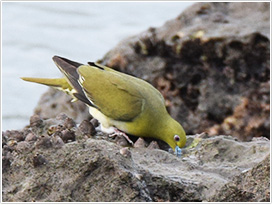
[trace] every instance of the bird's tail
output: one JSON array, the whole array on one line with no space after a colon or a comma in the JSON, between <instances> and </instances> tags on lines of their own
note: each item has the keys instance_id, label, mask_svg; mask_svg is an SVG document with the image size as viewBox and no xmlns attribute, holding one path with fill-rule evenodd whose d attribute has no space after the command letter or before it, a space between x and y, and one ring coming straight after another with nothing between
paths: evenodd
<instances>
[{"instance_id":1,"label":"bird's tail","mask_svg":"<svg viewBox=\"0 0 272 205\"><path fill-rule=\"evenodd\" d=\"M25 81L32 82L49 86L62 91L70 95L75 99L75 97L73 95L75 92L74 88L71 86L65 77L61 78L52 78L54 79L48 78L39 78L25 77L21 77L21 79Z\"/></svg>"},{"instance_id":2,"label":"bird's tail","mask_svg":"<svg viewBox=\"0 0 272 205\"><path fill-rule=\"evenodd\" d=\"M33 82L49 86L60 90L65 92L71 96L73 97L73 101L80 100L87 104L91 106L95 106L87 97L85 94L81 84L79 82L79 77L80 77L77 71L77 68L84 64L82 64L72 61L68 59L57 56L53 56L53 60L62 73L66 76L62 78L48 79L50 78L40 78L22 77L21 79L25 80L26 81Z\"/></svg>"}]
</instances>

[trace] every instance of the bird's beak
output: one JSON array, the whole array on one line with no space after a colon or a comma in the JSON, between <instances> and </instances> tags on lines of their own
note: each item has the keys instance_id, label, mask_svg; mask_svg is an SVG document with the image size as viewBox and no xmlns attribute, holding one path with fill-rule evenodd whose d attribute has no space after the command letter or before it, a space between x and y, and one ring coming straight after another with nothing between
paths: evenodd
<instances>
[{"instance_id":1,"label":"bird's beak","mask_svg":"<svg viewBox=\"0 0 272 205\"><path fill-rule=\"evenodd\" d=\"M175 153L177 157L181 157L182 151L182 149L178 146L176 146L175 149Z\"/></svg>"}]
</instances>

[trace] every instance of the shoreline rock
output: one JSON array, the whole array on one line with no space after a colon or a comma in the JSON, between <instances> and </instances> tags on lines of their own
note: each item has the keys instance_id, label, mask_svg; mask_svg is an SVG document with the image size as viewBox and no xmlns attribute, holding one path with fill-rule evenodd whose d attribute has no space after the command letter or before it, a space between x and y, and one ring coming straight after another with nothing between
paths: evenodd
<instances>
[{"instance_id":1,"label":"shoreline rock","mask_svg":"<svg viewBox=\"0 0 272 205\"><path fill-rule=\"evenodd\" d=\"M113 201L117 202L174 201L268 201L270 194L269 190L270 186L269 174L270 141L265 138L261 138L248 142L240 142L230 136L218 136L210 137L203 135L187 136L188 140L181 158L158 147L154 149L145 147L139 148L122 147L107 135L99 132L91 136L92 131L85 133L86 129L82 129L82 125L71 126L71 119L62 113L54 119L40 119L41 123L29 125L23 131L7 131L2 133L3 153L2 159L3 171L2 182L4 202L26 201L47 202L65 202L69 201L80 202L106 202ZM70 140L65 139L63 133L70 132L75 137ZM14 133L23 137L13 139ZM259 188L254 188L257 183ZM229 185L233 188L228 189Z\"/></svg>"},{"instance_id":2,"label":"shoreline rock","mask_svg":"<svg viewBox=\"0 0 272 205\"><path fill-rule=\"evenodd\" d=\"M197 3L190 7L176 18L167 22L163 26L156 28L151 28L137 35L128 38L122 41L102 58L99 62L123 72L139 77L153 84L163 95L166 100L166 106L172 116L181 123L188 134L194 134L206 132L212 135L232 135L244 141L248 141L255 137L265 136L270 140L270 81L269 77L270 69L270 16L269 3L261 2L243 2L217 3ZM69 102L70 98L56 91L49 90L42 98L35 112L44 118L49 117L54 117L61 112L65 112L79 123L89 117L88 110L82 105L73 104Z\"/></svg>"},{"instance_id":3,"label":"shoreline rock","mask_svg":"<svg viewBox=\"0 0 272 205\"><path fill-rule=\"evenodd\" d=\"M270 139L270 101L269 97L270 91L270 80L269 76L270 70L270 18L269 3L254 3L235 2L231 3L198 3L193 5L176 18L165 23L162 27L150 29L138 35L128 38L121 42L104 56L100 62L121 71L146 80L152 84L164 95L168 109L172 116L180 122L188 134L200 133L204 131L212 135L218 135L222 134L235 136L244 141L248 141L253 137L265 136Z\"/></svg>"},{"instance_id":4,"label":"shoreline rock","mask_svg":"<svg viewBox=\"0 0 272 205\"><path fill-rule=\"evenodd\" d=\"M270 123L269 119L270 107L269 53L270 49L269 22L270 16L269 3L259 2L241 3L231 3L197 3L185 11L175 19L168 22L160 28L152 28L138 35L126 39L105 55L101 62L122 71L147 80L162 92L166 100L167 109L183 126L189 135L182 157L178 158L167 151L169 147L160 141L144 143L144 147L134 148L120 146L127 144L118 139L112 139L95 129L99 124L89 114L86 106L81 102L71 103L71 98L64 93L51 89L42 96L29 125L22 130L9 130L2 133L2 202L34 201L39 202L107 202L111 201L120 202L186 202L241 201L253 202L270 200ZM206 131L207 135L197 134Z\"/></svg>"}]
</instances>

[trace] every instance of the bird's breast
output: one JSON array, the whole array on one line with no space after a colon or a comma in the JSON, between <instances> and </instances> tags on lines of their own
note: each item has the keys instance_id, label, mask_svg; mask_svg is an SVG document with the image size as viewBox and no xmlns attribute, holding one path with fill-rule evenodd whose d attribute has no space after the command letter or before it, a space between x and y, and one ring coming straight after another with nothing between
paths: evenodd
<instances>
[{"instance_id":1,"label":"bird's breast","mask_svg":"<svg viewBox=\"0 0 272 205\"><path fill-rule=\"evenodd\" d=\"M89 106L89 113L102 124L103 127L107 128L113 126L110 123L110 119L97 109L93 107Z\"/></svg>"}]
</instances>

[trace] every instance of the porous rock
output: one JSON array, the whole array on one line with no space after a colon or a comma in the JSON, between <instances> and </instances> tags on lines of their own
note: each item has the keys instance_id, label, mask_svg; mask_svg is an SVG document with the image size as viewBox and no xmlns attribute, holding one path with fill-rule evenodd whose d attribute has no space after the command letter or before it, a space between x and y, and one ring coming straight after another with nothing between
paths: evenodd
<instances>
[{"instance_id":1,"label":"porous rock","mask_svg":"<svg viewBox=\"0 0 272 205\"><path fill-rule=\"evenodd\" d=\"M188 134L195 134L205 131L211 135L217 135L222 134L235 136L245 141L249 140L253 137L265 136L270 139L270 123L269 119L270 107L269 89L270 81L269 74L270 68L270 7L268 2L248 2L208 3L204 2L195 4L186 10L176 18L166 22L163 26L156 28L151 28L137 35L128 38L122 41L105 55L99 62L115 69L143 79L154 85L164 96L167 108L172 116L182 124ZM65 94L55 90L50 89L41 99L35 112L43 117L53 117L59 112L65 112L78 123L89 117L88 110L84 104L79 102L71 103L71 98Z\"/></svg>"},{"instance_id":2,"label":"porous rock","mask_svg":"<svg viewBox=\"0 0 272 205\"><path fill-rule=\"evenodd\" d=\"M60 148L52 147L44 147L27 152L9 151L5 150L5 171L3 175L3 201L31 201L62 202L66 201L81 202L106 202L113 201L117 202L178 201L246 201L268 201L270 196L269 163L269 141L264 139L247 142L240 142L229 136L221 136L202 138L195 136L188 136L188 142L181 158L160 149L139 148L124 148L114 143L108 141L89 138L67 143ZM261 187L261 191L256 187L256 183ZM122 150L127 149L127 154ZM250 198L247 197L252 194Z\"/></svg>"},{"instance_id":3,"label":"porous rock","mask_svg":"<svg viewBox=\"0 0 272 205\"><path fill-rule=\"evenodd\" d=\"M259 2L243 2L215 3L199 3L193 5L176 18L165 23L162 27L152 28L139 34L124 40L104 56L100 62L121 71L139 77L153 84L164 96L167 108L173 117L181 123L188 134L195 134L205 131L212 135L222 134L235 136L246 141L254 137L264 136L270 139L270 123L269 119L270 107L269 89L270 81L270 8L269 3Z\"/></svg>"},{"instance_id":4,"label":"porous rock","mask_svg":"<svg viewBox=\"0 0 272 205\"><path fill-rule=\"evenodd\" d=\"M88 109L82 102L71 103L71 98L64 93L51 89L43 95L35 112L38 116L32 117L29 126L20 131L7 131L2 133L2 201L7 202L29 201L46 202L85 202L90 201L141 202L154 201L158 202L213 201L270 201L270 141L265 138L250 139L260 136L269 137L270 126L269 117L270 108L269 89L269 42L270 14L269 3L257 2L220 3L199 3L192 6L175 19L168 22L160 28L152 28L136 36L124 40L107 54L100 62L122 71L147 80L160 90L166 100L166 105L172 116L181 122L187 133L201 133L205 131L210 135L226 134L235 136L219 136L209 137L189 136L182 157L178 158L164 149L134 148L124 148L108 139L108 135L81 137L82 133L73 121L62 115L57 118L53 118L63 111L78 124L83 120L90 120ZM63 142L60 136L71 132L75 134L75 138ZM238 141L237 137L244 140L249 142Z\"/></svg>"},{"instance_id":5,"label":"porous rock","mask_svg":"<svg viewBox=\"0 0 272 205\"><path fill-rule=\"evenodd\" d=\"M52 88L49 88L47 92L42 95L36 108L35 109L34 113L41 117L42 118L54 118L60 114L60 113L64 113L71 118L77 123L79 123L84 119L91 119L91 117L89 113L88 108L83 102L79 101L75 102L71 102L72 98L68 95L62 92ZM70 126L75 126L72 124L70 124Z\"/></svg>"}]
</instances>

